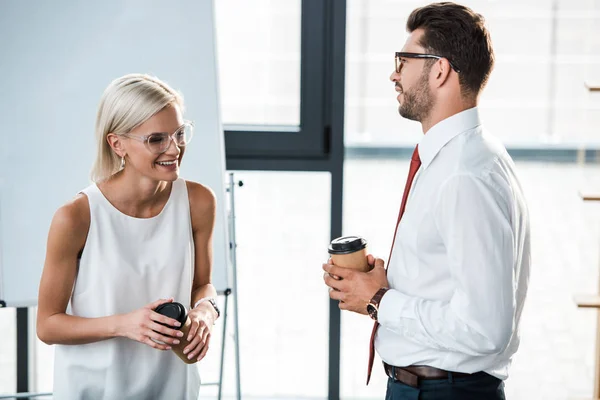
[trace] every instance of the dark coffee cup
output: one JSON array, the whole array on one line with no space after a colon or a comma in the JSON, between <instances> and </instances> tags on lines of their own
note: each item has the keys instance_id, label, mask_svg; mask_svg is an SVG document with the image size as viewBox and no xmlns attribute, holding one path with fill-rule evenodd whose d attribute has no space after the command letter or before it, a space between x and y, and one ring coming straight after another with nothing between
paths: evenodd
<instances>
[{"instance_id":1,"label":"dark coffee cup","mask_svg":"<svg viewBox=\"0 0 600 400\"><path fill-rule=\"evenodd\" d=\"M367 258L367 242L364 238L357 236L345 236L334 239L330 244L328 250L334 265L353 269L364 272L368 272L371 268L368 263Z\"/></svg>"},{"instance_id":2,"label":"dark coffee cup","mask_svg":"<svg viewBox=\"0 0 600 400\"><path fill-rule=\"evenodd\" d=\"M187 318L187 312L185 308L181 303L175 302L167 302L169 303L164 303L158 306L154 311L160 314L176 320L182 324L183 326ZM169 325L158 322L160 324L165 326L170 327Z\"/></svg>"},{"instance_id":3,"label":"dark coffee cup","mask_svg":"<svg viewBox=\"0 0 600 400\"><path fill-rule=\"evenodd\" d=\"M175 302L170 302L168 303L164 303L158 306L154 311L160 314L176 320L181 323L181 327L179 329L184 335L180 338L176 338L181 342L178 344L169 344L174 352L178 355L181 360L188 364L192 364L197 362L197 356L191 359L188 359L186 354L183 354L183 349L190 343L186 340L191 326L191 321L188 317L186 308L181 303ZM172 326L158 322L160 324L172 328L174 327Z\"/></svg>"}]
</instances>

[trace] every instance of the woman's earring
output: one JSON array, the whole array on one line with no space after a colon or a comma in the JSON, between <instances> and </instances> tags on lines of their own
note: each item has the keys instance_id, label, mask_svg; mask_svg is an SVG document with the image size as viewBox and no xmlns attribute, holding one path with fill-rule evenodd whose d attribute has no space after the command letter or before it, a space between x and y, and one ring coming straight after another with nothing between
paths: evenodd
<instances>
[{"instance_id":1,"label":"woman's earring","mask_svg":"<svg viewBox=\"0 0 600 400\"><path fill-rule=\"evenodd\" d=\"M121 163L120 168L123 169L124 169L125 165L125 159L123 155L121 158Z\"/></svg>"}]
</instances>

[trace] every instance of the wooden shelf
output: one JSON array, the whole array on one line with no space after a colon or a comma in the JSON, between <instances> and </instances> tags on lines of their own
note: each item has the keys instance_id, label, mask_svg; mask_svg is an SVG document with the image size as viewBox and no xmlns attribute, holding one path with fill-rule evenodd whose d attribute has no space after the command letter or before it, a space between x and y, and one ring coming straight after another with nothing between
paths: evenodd
<instances>
[{"instance_id":1,"label":"wooden shelf","mask_svg":"<svg viewBox=\"0 0 600 400\"><path fill-rule=\"evenodd\" d=\"M574 297L574 300L578 307L583 308L600 308L600 295L578 295Z\"/></svg>"},{"instance_id":2,"label":"wooden shelf","mask_svg":"<svg viewBox=\"0 0 600 400\"><path fill-rule=\"evenodd\" d=\"M585 82L585 85L588 90L593 92L597 92L600 91L600 83L596 82Z\"/></svg>"},{"instance_id":3,"label":"wooden shelf","mask_svg":"<svg viewBox=\"0 0 600 400\"><path fill-rule=\"evenodd\" d=\"M583 201L600 201L600 193L589 193L579 192L579 194Z\"/></svg>"}]
</instances>

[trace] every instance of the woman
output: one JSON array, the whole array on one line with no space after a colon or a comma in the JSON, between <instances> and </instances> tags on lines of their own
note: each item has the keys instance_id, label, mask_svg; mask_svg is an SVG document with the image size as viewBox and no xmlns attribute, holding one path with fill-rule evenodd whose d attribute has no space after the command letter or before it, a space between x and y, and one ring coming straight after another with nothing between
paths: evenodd
<instances>
[{"instance_id":1,"label":"woman","mask_svg":"<svg viewBox=\"0 0 600 400\"><path fill-rule=\"evenodd\" d=\"M211 282L211 244L215 215L215 198L210 188L179 178L179 166L192 134L192 124L182 119L183 99L179 94L155 77L133 74L116 79L106 89L100 102L96 124L98 151L92 174L93 184L56 212L50 227L45 264L40 284L37 329L38 337L47 344L56 344L54 390L56 399L197 399L200 382L196 365L186 365L169 349L183 339L190 341L184 351L189 359L202 360L208 349L211 329L219 313L214 302L216 291ZM177 321L152 311L159 305L174 300L192 308L188 313L193 325L185 339Z\"/></svg>"}]
</instances>

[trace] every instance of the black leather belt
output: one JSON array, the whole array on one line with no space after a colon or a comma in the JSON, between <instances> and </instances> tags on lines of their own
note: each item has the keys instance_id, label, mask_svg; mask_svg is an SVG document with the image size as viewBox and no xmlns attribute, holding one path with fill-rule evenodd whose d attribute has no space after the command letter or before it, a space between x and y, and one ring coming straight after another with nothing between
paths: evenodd
<instances>
[{"instance_id":1,"label":"black leather belt","mask_svg":"<svg viewBox=\"0 0 600 400\"><path fill-rule=\"evenodd\" d=\"M412 387L418 388L420 380L444 379L448 378L450 373L455 377L463 377L473 375L468 373L453 372L428 366L419 366L397 367L392 366L384 362L383 364L387 376Z\"/></svg>"}]
</instances>

